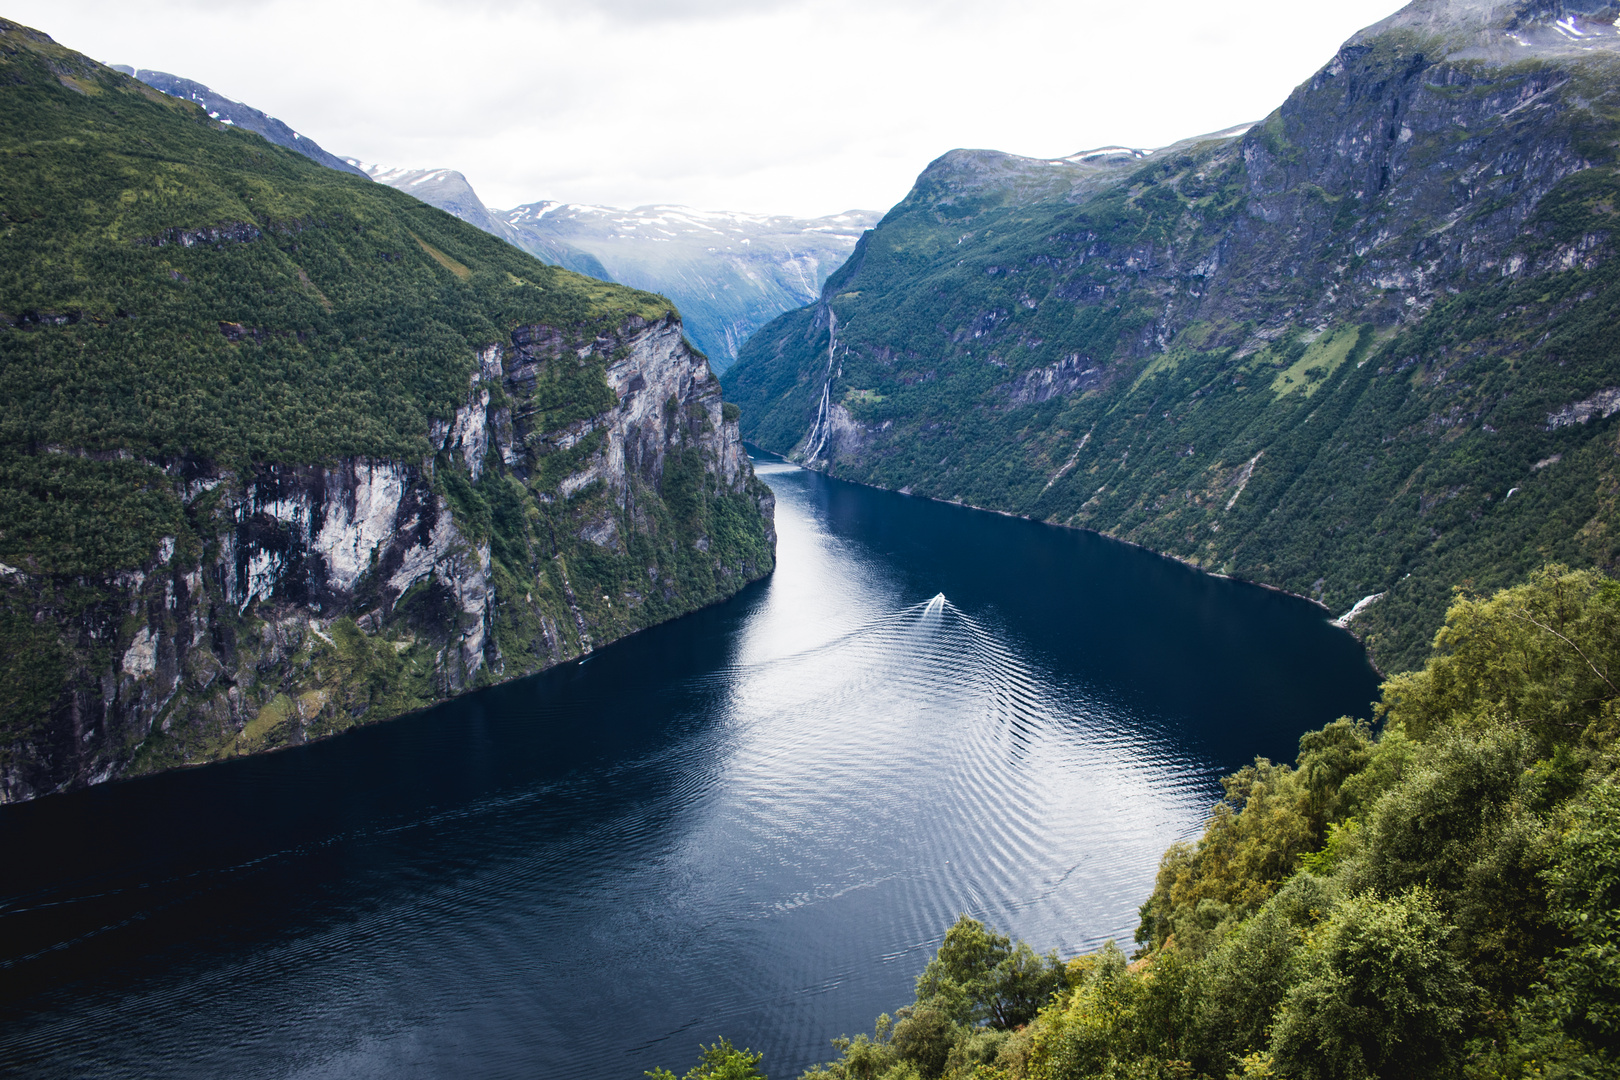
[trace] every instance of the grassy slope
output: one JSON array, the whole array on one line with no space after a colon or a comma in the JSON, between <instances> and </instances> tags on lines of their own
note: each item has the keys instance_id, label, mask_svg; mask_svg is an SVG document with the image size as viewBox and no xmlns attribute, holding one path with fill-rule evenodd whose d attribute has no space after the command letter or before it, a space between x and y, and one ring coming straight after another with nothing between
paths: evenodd
<instances>
[{"instance_id":1,"label":"grassy slope","mask_svg":"<svg viewBox=\"0 0 1620 1080\"><path fill-rule=\"evenodd\" d=\"M1338 613L1368 594L1390 591L1363 619L1376 659L1390 669L1419 663L1455 584L1501 587L1547 559L1612 566L1615 421L1548 429L1548 414L1620 382L1620 356L1610 330L1620 318L1620 272L1608 257L1620 191L1614 156L1616 77L1599 59L1568 66L1580 103L1551 115L1497 122L1502 153L1520 169L1539 141L1572 145L1592 167L1562 180L1506 240L1515 191L1476 200L1444 229L1449 209L1421 203L1445 184L1431 183L1406 202L1330 193L1308 181L1312 156L1361 106L1302 91L1247 140L1194 145L1160 156L1078 203L997 186L954 185L948 170L931 169L828 286L823 304L837 316L839 356L831 395L865 431L859 446L834 455L834 475L1106 531L1211 568L1316 596ZM782 453L797 445L814 422L828 356L825 311L809 307L759 331L725 381L751 439ZM1436 264L1451 277L1423 319L1401 313L1414 289L1349 286L1373 276L1381 252L1421 263L1449 230L1472 231L1538 270L1522 277ZM1496 73L1463 63L1456 84L1424 88L1447 108L1479 108L1544 76L1538 64ZM1096 373L1070 393L1021 405L1012 398L1020 375L1069 359ZM1411 142L1405 166L1411 175L1442 174L1474 151L1442 127ZM1418 48L1396 39L1361 60L1381 93ZM1246 170L1245 147L1291 172L1282 191L1260 192ZM1582 248L1569 270L1547 267L1552 252ZM1226 264L1207 281L1201 269L1216 254ZM1236 502L1226 509L1256 454L1262 454Z\"/></svg>"}]
</instances>

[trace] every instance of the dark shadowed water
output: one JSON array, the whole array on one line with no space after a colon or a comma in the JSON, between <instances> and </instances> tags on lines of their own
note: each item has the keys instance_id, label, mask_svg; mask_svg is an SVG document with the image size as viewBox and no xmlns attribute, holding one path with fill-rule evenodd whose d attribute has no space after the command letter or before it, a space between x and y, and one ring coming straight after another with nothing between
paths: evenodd
<instances>
[{"instance_id":1,"label":"dark shadowed water","mask_svg":"<svg viewBox=\"0 0 1620 1080\"><path fill-rule=\"evenodd\" d=\"M1376 683L1358 645L1308 602L1215 578L1099 537L848 485L778 464L759 465L778 495L779 571L730 602L609 647L581 663L305 748L0 808L0 1068L27 1077L634 1077L660 1063L682 1072L718 1034L766 1052L765 1068L780 1080L829 1055L829 1040L909 1001L912 982L956 914L966 910L1038 945L1072 954L1131 934L1163 848L1194 833L1217 791L1214 777L1260 754L1292 759L1298 734L1346 712L1364 714Z\"/></svg>"}]
</instances>

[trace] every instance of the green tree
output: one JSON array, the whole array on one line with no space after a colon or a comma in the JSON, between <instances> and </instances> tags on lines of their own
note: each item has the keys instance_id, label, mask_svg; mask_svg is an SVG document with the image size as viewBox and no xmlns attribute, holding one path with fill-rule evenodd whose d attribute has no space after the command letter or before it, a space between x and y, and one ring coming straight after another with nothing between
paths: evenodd
<instances>
[{"instance_id":1,"label":"green tree","mask_svg":"<svg viewBox=\"0 0 1620 1080\"><path fill-rule=\"evenodd\" d=\"M1463 1048L1463 1022L1476 998L1476 989L1450 947L1454 930L1427 889L1417 888L1387 899L1367 893L1341 902L1307 950L1306 961L1311 974L1287 994L1272 1040L1272 1056L1281 1073L1302 1080L1359 1080L1363 1078L1440 1077L1455 1072Z\"/></svg>"},{"instance_id":2,"label":"green tree","mask_svg":"<svg viewBox=\"0 0 1620 1080\"><path fill-rule=\"evenodd\" d=\"M1137 1018L1141 984L1130 975L1124 955L1110 942L1102 952L1075 962L1078 984L1065 1001L1045 1013L1030 1055L1029 1074L1036 1080L1059 1080L1107 1075L1119 1059L1139 1059L1145 1051Z\"/></svg>"},{"instance_id":3,"label":"green tree","mask_svg":"<svg viewBox=\"0 0 1620 1080\"><path fill-rule=\"evenodd\" d=\"M891 1041L893 1049L898 1058L912 1065L923 1077L932 1078L942 1075L953 1045L971 1027L954 1021L946 1009L937 1004L937 999L928 998L899 1010Z\"/></svg>"},{"instance_id":4,"label":"green tree","mask_svg":"<svg viewBox=\"0 0 1620 1080\"><path fill-rule=\"evenodd\" d=\"M1420 740L1447 726L1478 730L1508 725L1533 732L1547 745L1613 735L1620 712L1620 583L1593 571L1573 571L1555 565L1538 570L1527 583L1482 598L1460 595L1447 613L1445 626L1435 635L1434 654L1421 671L1395 676L1385 682L1379 714Z\"/></svg>"},{"instance_id":5,"label":"green tree","mask_svg":"<svg viewBox=\"0 0 1620 1080\"><path fill-rule=\"evenodd\" d=\"M1027 1023L1064 983L1063 969L1054 952L1039 957L1025 942L1017 943L963 913L947 932L940 948L916 982L917 1003L927 1003L940 1010L951 1022L972 1027L987 1024L1003 1030Z\"/></svg>"},{"instance_id":6,"label":"green tree","mask_svg":"<svg viewBox=\"0 0 1620 1080\"><path fill-rule=\"evenodd\" d=\"M877 1019L874 1037L862 1033L853 1038L841 1037L833 1040L834 1047L840 1051L840 1060L813 1067L802 1074L802 1080L895 1080L920 1076L914 1064L901 1061L892 1040L895 1025L893 1020L886 1012Z\"/></svg>"},{"instance_id":7,"label":"green tree","mask_svg":"<svg viewBox=\"0 0 1620 1080\"><path fill-rule=\"evenodd\" d=\"M1226 791L1197 845L1175 844L1163 856L1153 893L1142 908L1137 941L1149 947L1164 945L1173 934L1181 946L1201 955L1216 943L1223 932L1264 903L1298 867L1300 858L1320 846L1321 836L1316 824L1328 799L1325 778L1332 766L1317 769L1317 789L1312 787L1311 778L1287 766L1261 758L1221 781Z\"/></svg>"},{"instance_id":8,"label":"green tree","mask_svg":"<svg viewBox=\"0 0 1620 1080\"><path fill-rule=\"evenodd\" d=\"M1620 1045L1620 783L1613 778L1593 788L1585 802L1574 808L1570 821L1555 850L1554 862L1547 874L1553 918L1572 940L1570 946L1559 951L1550 965L1550 980L1561 1022L1571 1035L1598 1047Z\"/></svg>"},{"instance_id":9,"label":"green tree","mask_svg":"<svg viewBox=\"0 0 1620 1080\"><path fill-rule=\"evenodd\" d=\"M685 1074L683 1080L768 1080L757 1067L763 1055L748 1049L737 1050L729 1039L722 1037L715 1045L700 1048L701 1053L699 1062ZM676 1080L675 1075L667 1069L657 1068L643 1074L653 1080Z\"/></svg>"},{"instance_id":10,"label":"green tree","mask_svg":"<svg viewBox=\"0 0 1620 1080\"><path fill-rule=\"evenodd\" d=\"M1304 940L1318 913L1331 909L1332 900L1327 886L1312 874L1300 873L1251 919L1246 920L1205 962L1193 1005L1195 1034L1186 1056L1214 1075L1220 1075L1245 1055L1265 1050L1277 1013L1291 987L1301 979Z\"/></svg>"}]
</instances>

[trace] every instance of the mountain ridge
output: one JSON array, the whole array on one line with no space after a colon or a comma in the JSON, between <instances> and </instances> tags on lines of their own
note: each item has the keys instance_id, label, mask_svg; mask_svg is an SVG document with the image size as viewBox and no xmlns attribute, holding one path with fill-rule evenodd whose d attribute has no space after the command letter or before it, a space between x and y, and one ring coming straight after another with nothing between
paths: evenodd
<instances>
[{"instance_id":1,"label":"mountain ridge","mask_svg":"<svg viewBox=\"0 0 1620 1080\"><path fill-rule=\"evenodd\" d=\"M561 242L547 242L524 234L505 221L505 212L488 209L463 173L452 169L420 169L396 168L363 162L355 158L344 158L346 162L375 181L400 190L430 205L435 206L551 264L606 281L616 281L595 256Z\"/></svg>"},{"instance_id":2,"label":"mountain ridge","mask_svg":"<svg viewBox=\"0 0 1620 1080\"><path fill-rule=\"evenodd\" d=\"M860 235L879 219L876 213L854 210L813 219L726 211L707 211L671 204L651 204L627 210L571 202L539 201L500 212L505 223L519 233L519 246L541 256L554 247L581 252L597 261L614 280L671 296L687 320L693 340L723 372L751 333L774 315L815 299L827 277L848 258Z\"/></svg>"},{"instance_id":3,"label":"mountain ridge","mask_svg":"<svg viewBox=\"0 0 1620 1080\"><path fill-rule=\"evenodd\" d=\"M282 121L243 103L227 98L201 83L164 72L148 69L136 69L128 65L109 65L112 69L131 76L168 95L193 102L201 106L211 119L258 134L274 144L295 151L328 168L359 174L359 170L346 161L326 151L313 140L296 131Z\"/></svg>"}]
</instances>

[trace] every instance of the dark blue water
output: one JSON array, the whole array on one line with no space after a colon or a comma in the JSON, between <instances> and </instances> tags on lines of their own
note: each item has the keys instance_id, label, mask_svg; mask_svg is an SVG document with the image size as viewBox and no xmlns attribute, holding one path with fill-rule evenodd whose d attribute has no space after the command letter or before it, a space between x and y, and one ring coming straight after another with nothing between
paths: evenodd
<instances>
[{"instance_id":1,"label":"dark blue water","mask_svg":"<svg viewBox=\"0 0 1620 1080\"><path fill-rule=\"evenodd\" d=\"M778 494L779 571L729 603L612 645L581 663L305 748L0 808L0 1068L22 1076L307 1077L635 1077L656 1064L682 1070L720 1033L766 1052L765 1067L780 1079L830 1055L827 1041L909 1001L911 984L956 913L966 910L1038 945L1072 954L1131 934L1163 848L1195 833L1217 790L1213 778L1259 754L1291 759L1299 733L1344 713L1365 714L1376 683L1358 645L1305 601L1219 579L1099 537L848 485L780 465L759 466Z\"/></svg>"}]
</instances>

